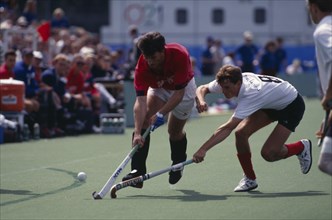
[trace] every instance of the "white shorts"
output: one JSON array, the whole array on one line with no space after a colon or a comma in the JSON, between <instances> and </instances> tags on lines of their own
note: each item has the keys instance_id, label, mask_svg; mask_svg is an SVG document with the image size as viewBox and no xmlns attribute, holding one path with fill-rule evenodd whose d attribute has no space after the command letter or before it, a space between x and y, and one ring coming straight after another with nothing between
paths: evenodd
<instances>
[{"instance_id":1,"label":"white shorts","mask_svg":"<svg viewBox=\"0 0 332 220\"><path fill-rule=\"evenodd\" d=\"M323 140L321 152L322 153L332 154L332 137L325 136L325 138Z\"/></svg>"},{"instance_id":2,"label":"white shorts","mask_svg":"<svg viewBox=\"0 0 332 220\"><path fill-rule=\"evenodd\" d=\"M172 110L172 114L177 118L181 120L185 120L189 118L192 110L195 104L196 90L196 85L195 80L193 77L189 82L185 89L185 93L182 101ZM163 100L163 101L167 102L174 92L174 91L161 88L149 88L148 93L148 95L151 95L156 96Z\"/></svg>"}]
</instances>

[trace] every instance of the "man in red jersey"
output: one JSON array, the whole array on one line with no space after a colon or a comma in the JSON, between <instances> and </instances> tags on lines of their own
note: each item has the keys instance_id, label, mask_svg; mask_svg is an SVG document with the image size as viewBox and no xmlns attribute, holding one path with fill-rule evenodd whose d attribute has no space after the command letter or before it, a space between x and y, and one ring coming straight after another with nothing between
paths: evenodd
<instances>
[{"instance_id":1,"label":"man in red jersey","mask_svg":"<svg viewBox=\"0 0 332 220\"><path fill-rule=\"evenodd\" d=\"M4 58L5 56L5 61L0 67L0 79L5 79L14 78L14 74L13 69L15 65L16 61L16 54L14 50L9 50L5 53Z\"/></svg>"},{"instance_id":2,"label":"man in red jersey","mask_svg":"<svg viewBox=\"0 0 332 220\"><path fill-rule=\"evenodd\" d=\"M131 164L132 172L125 176L122 180L127 180L146 173L146 161L149 148L150 136L148 135L144 142L142 135L147 128L151 125L152 131L164 124L166 115L168 115L168 129L171 152L172 165L185 161L187 157L186 153L187 143L186 134L184 130L185 123L190 116L194 104L196 87L189 54L185 47L176 43L170 43L166 44L164 36L157 32L149 32L138 39L138 47L142 53L137 63L135 71L134 84L136 92L136 100L133 109L135 126L133 136L133 146L140 143L142 146L133 156ZM182 170L178 170L169 172L169 183L174 184L178 182L182 176ZM138 183L134 187L141 188L144 183Z\"/></svg>"}]
</instances>

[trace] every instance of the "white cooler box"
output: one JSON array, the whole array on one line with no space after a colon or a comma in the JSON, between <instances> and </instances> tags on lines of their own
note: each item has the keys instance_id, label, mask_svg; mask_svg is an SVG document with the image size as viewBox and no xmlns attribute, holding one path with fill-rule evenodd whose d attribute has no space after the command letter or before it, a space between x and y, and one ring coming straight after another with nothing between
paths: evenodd
<instances>
[{"instance_id":1,"label":"white cooler box","mask_svg":"<svg viewBox=\"0 0 332 220\"><path fill-rule=\"evenodd\" d=\"M125 131L126 123L126 119L125 114L117 113L102 113L100 116L100 118L101 132L105 134L123 134Z\"/></svg>"}]
</instances>

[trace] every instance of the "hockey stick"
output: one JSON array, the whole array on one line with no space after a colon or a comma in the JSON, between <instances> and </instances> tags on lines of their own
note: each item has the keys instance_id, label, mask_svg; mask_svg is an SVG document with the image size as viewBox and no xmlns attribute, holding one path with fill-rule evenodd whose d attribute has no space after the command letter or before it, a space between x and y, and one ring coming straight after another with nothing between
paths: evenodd
<instances>
[{"instance_id":1,"label":"hockey stick","mask_svg":"<svg viewBox=\"0 0 332 220\"><path fill-rule=\"evenodd\" d=\"M330 112L330 110L326 110L325 118L323 122L322 129L322 134L318 141L318 146L320 147L322 143L328 129L329 125L328 121ZM327 104L328 108L332 108L332 100L330 100Z\"/></svg>"},{"instance_id":2,"label":"hockey stick","mask_svg":"<svg viewBox=\"0 0 332 220\"><path fill-rule=\"evenodd\" d=\"M111 190L111 195L110 193L111 198L115 198L117 197L116 192L119 190L135 184L140 183L147 180L160 175L164 173L168 172L172 170L174 171L178 170L182 168L186 165L193 163L193 160L191 159L174 165L163 169L158 171L151 172L137 177L121 182L113 186Z\"/></svg>"},{"instance_id":3,"label":"hockey stick","mask_svg":"<svg viewBox=\"0 0 332 220\"><path fill-rule=\"evenodd\" d=\"M111 176L103 187L99 193L93 192L92 195L94 199L102 199L110 190L116 179L128 163L136 152L141 146L138 144L134 146L125 158ZM143 139L144 139L149 135L151 131L151 127L148 127L144 134L143 135Z\"/></svg>"}]
</instances>

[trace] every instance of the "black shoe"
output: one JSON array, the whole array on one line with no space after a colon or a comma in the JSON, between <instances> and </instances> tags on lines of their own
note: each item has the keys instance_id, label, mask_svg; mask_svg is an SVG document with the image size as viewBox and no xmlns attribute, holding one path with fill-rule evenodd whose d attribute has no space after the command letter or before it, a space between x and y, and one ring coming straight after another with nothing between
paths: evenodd
<instances>
[{"instance_id":1,"label":"black shoe","mask_svg":"<svg viewBox=\"0 0 332 220\"><path fill-rule=\"evenodd\" d=\"M124 181L135 178L136 177L143 175L144 174L142 174L135 169L133 170L128 174L124 177L123 176L122 181ZM142 188L143 186L143 182L139 182L141 183L137 183L130 186L137 188Z\"/></svg>"},{"instance_id":2,"label":"black shoe","mask_svg":"<svg viewBox=\"0 0 332 220\"><path fill-rule=\"evenodd\" d=\"M173 171L173 170L169 172L169 183L171 184L175 184L181 179L183 172L183 167L179 170Z\"/></svg>"}]
</instances>

